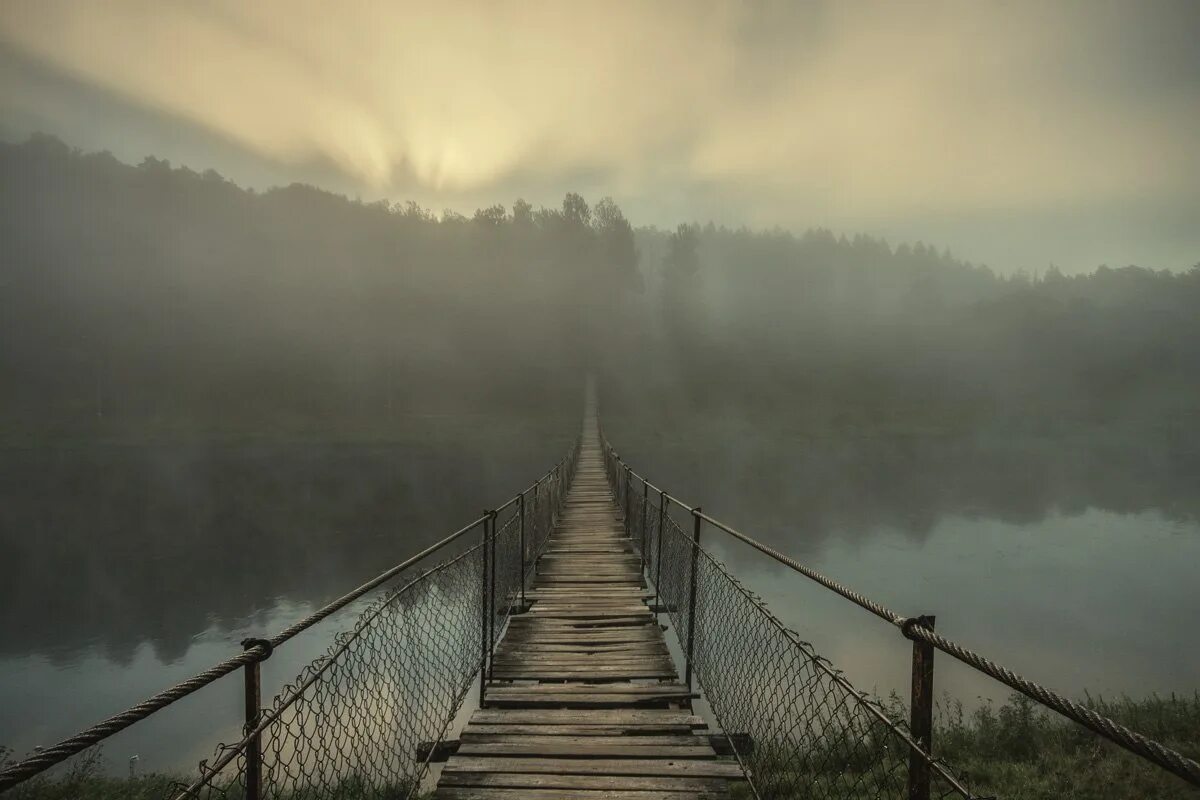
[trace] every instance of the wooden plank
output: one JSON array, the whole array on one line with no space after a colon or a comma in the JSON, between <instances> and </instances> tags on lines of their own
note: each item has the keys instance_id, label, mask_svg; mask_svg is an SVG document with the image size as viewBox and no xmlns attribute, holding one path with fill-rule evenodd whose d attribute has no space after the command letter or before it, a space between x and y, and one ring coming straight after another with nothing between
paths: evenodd
<instances>
[{"instance_id":1,"label":"wooden plank","mask_svg":"<svg viewBox=\"0 0 1200 800\"><path fill-rule=\"evenodd\" d=\"M590 694L602 691L596 686L586 682L576 682L559 685L542 687L535 685L518 687L506 686L498 686L487 691L489 696L494 692L501 695L514 692L531 693L542 691L560 694ZM617 688L609 687L603 691L632 694L662 696L675 694L683 696L690 692L688 688L680 684L660 683L632 683L626 686Z\"/></svg>"},{"instance_id":2,"label":"wooden plank","mask_svg":"<svg viewBox=\"0 0 1200 800\"><path fill-rule=\"evenodd\" d=\"M448 787L438 791L433 797L448 800L546 800L691 800L696 797L702 800L732 797L728 792L679 793L671 792L613 790L609 791L575 790L504 789L465 787Z\"/></svg>"},{"instance_id":3,"label":"wooden plank","mask_svg":"<svg viewBox=\"0 0 1200 800\"><path fill-rule=\"evenodd\" d=\"M491 756L472 756L456 755L445 764L444 773L482 772L487 773L515 773L573 775L630 775L654 777L712 777L738 779L743 776L737 762L704 759L636 758L609 759L527 758L506 758Z\"/></svg>"},{"instance_id":4,"label":"wooden plank","mask_svg":"<svg viewBox=\"0 0 1200 800\"><path fill-rule=\"evenodd\" d=\"M587 420L574 483L525 595L527 604L511 616L493 658L483 707L474 713L458 740L441 748L449 755L435 796L454 800L616 798L655 800L728 797L729 783L742 777L737 763L720 757L705 723L689 709L695 694L682 685L649 601L658 599L646 586L641 555L635 552L608 484L594 420Z\"/></svg>"},{"instance_id":5,"label":"wooden plank","mask_svg":"<svg viewBox=\"0 0 1200 800\"><path fill-rule=\"evenodd\" d=\"M505 737L501 741L490 743L477 743L473 740L463 740L457 753L464 756L517 756L531 759L554 758L595 759L631 758L647 759L656 758L679 759L712 759L717 754L706 741L699 745L633 744L614 740L631 739L636 737L536 736ZM639 739L654 739L666 737L647 736Z\"/></svg>"},{"instance_id":6,"label":"wooden plank","mask_svg":"<svg viewBox=\"0 0 1200 800\"><path fill-rule=\"evenodd\" d=\"M484 701L484 708L535 708L541 706L577 708L581 709L637 707L642 706L658 707L668 703L677 703L696 698L697 694L687 692L652 694L611 691L603 691L605 684L596 684L592 693L557 693L552 691L516 692L494 695L490 689ZM547 689L553 690L555 685L547 685Z\"/></svg>"},{"instance_id":7,"label":"wooden plank","mask_svg":"<svg viewBox=\"0 0 1200 800\"><path fill-rule=\"evenodd\" d=\"M587 711L565 710L485 710L475 711L470 723L498 725L509 724L565 724L582 725L586 724L603 725L665 724L688 725L694 727L704 727L704 723L698 716L686 711L664 710L597 710Z\"/></svg>"},{"instance_id":8,"label":"wooden plank","mask_svg":"<svg viewBox=\"0 0 1200 800\"><path fill-rule=\"evenodd\" d=\"M624 791L717 792L724 791L728 785L726 780L721 778L626 776L588 775L559 775L539 773L451 773L447 778L448 785L464 787L519 788L538 790L557 789Z\"/></svg>"},{"instance_id":9,"label":"wooden plank","mask_svg":"<svg viewBox=\"0 0 1200 800\"><path fill-rule=\"evenodd\" d=\"M692 728L686 725L642 724L608 725L565 725L543 724L515 725L483 725L472 723L465 727L460 737L464 741L478 734L498 734L517 736L539 736L543 735L564 736L619 736L654 733L681 735L691 732Z\"/></svg>"}]
</instances>

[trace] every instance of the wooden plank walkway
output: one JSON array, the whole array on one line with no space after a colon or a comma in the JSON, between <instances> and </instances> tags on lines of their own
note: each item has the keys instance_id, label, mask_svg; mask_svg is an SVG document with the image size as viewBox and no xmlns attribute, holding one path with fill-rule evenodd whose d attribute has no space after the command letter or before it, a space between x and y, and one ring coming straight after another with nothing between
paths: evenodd
<instances>
[{"instance_id":1,"label":"wooden plank walkway","mask_svg":"<svg viewBox=\"0 0 1200 800\"><path fill-rule=\"evenodd\" d=\"M648 605L646 584L606 479L595 416L589 408L575 479L568 493L562 517L550 539L529 592L530 610L513 617L497 651L483 706L473 714L461 736L459 748L444 766L435 797L456 800L539 798L653 800L729 797L730 782L743 779L735 761L718 758L707 737L705 723L691 712L691 693L680 682L661 631Z\"/></svg>"}]
</instances>

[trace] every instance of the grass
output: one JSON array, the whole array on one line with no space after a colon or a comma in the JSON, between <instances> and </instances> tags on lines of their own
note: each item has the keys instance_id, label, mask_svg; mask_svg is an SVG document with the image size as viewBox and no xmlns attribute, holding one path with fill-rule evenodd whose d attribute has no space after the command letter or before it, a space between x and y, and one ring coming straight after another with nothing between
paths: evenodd
<instances>
[{"instance_id":1,"label":"grass","mask_svg":"<svg viewBox=\"0 0 1200 800\"><path fill-rule=\"evenodd\" d=\"M1030 800L1200 800L1200 792L1181 779L1041 707L1024 696L1014 695L1002 704L988 702L967 713L960 702L949 700L939 705L934 737L934 750L977 797ZM803 758L795 758L795 750L758 741L749 765L759 776L758 787L774 797L808 797L832 800L875 800L883 796L900 800L906 796L907 751L896 747L894 737L872 730L873 742L853 737L823 737L805 749ZM1085 697L1085 705L1195 760L1200 754L1200 694L1182 698L1175 696L1138 699ZM895 694L885 703L892 718L907 718L907 704ZM932 797L958 797L935 779ZM754 797L747 787L736 787L733 797L744 800ZM889 793L881 794L881 786L892 787Z\"/></svg>"},{"instance_id":2,"label":"grass","mask_svg":"<svg viewBox=\"0 0 1200 800\"><path fill-rule=\"evenodd\" d=\"M172 789L186 784L184 776L151 774L131 778L106 775L104 769L104 758L99 747L85 751L54 770L52 775L37 776L9 790L4 796L5 800L134 800L165 800L170 797ZM11 751L0 746L0 766L6 766L11 757Z\"/></svg>"},{"instance_id":3,"label":"grass","mask_svg":"<svg viewBox=\"0 0 1200 800\"><path fill-rule=\"evenodd\" d=\"M52 776L38 776L15 787L4 794L4 800L169 800L196 778L196 774L162 774L154 773L133 777L123 777L107 774L101 748L96 747L70 760ZM361 778L350 776L335 786L323 786L318 790L298 789L283 791L273 790L270 796L277 800L316 800L320 798L338 797L347 800L404 800L408 795L408 784L380 787L367 784ZM214 788L197 796L203 800L242 800L244 793L239 785ZM0 746L0 766L4 766L12 753ZM414 800L427 800L433 794L418 794Z\"/></svg>"},{"instance_id":4,"label":"grass","mask_svg":"<svg viewBox=\"0 0 1200 800\"><path fill-rule=\"evenodd\" d=\"M1017 694L1002 704L987 702L968 713L959 701L949 700L939 704L934 743L935 750L978 796L1028 800L1200 800L1200 791L1164 770L1129 753ZM68 771L55 777L34 779L5 794L5 800L118 800L163 800L183 780L182 776L150 775L130 779L105 776L101 754L93 751L75 759ZM1108 698L1084 696L1088 707L1191 758L1200 760L1200 693L1190 697ZM875 798L872 780L858 781L882 766L894 776L904 776L905 762L897 752L888 752L886 766L873 758L863 761L864 750L854 747L857 757L844 757L834 742L832 751L820 755L810 752L804 763L823 765L824 772L807 775L773 775L783 784L806 787L806 796L852 800ZM392 800L404 797L403 787L374 791L351 778L343 785L320 794L354 800ZM750 762L761 771L795 761L760 741ZM894 715L903 719L907 714L903 700L895 695L888 702ZM286 800L306 800L310 793L300 790L280 796ZM747 789L739 788L734 797L751 797ZM238 800L240 793L231 790L226 800Z\"/></svg>"},{"instance_id":5,"label":"grass","mask_svg":"<svg viewBox=\"0 0 1200 800\"><path fill-rule=\"evenodd\" d=\"M960 702L944 703L935 734L935 752L969 779L976 792L1017 800L1103 800L1131 798L1193 798L1200 798L1200 791L1164 770L1108 742L1093 733L1042 708L1024 696L1015 695L1001 705L987 703L966 714ZM1187 697L1155 695L1145 699L1084 697L1087 707L1193 759L1200 760L1200 693Z\"/></svg>"}]
</instances>

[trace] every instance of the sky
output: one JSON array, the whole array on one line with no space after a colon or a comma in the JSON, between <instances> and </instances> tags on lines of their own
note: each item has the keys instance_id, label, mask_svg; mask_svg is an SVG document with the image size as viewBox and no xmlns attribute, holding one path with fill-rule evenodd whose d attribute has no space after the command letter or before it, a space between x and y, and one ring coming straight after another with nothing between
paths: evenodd
<instances>
[{"instance_id":1,"label":"sky","mask_svg":"<svg viewBox=\"0 0 1200 800\"><path fill-rule=\"evenodd\" d=\"M463 211L524 197L537 205L557 205L566 191L613 197L635 223L672 227L681 220L802 230L817 226L935 244L998 269L1088 271L1103 263L1183 270L1200 261L1200 6L1196 0L989 2L985 0L860 0L720 3L697 0L592 3L440 0L320 3L309 0L120 0L5 0L0 6L0 138L16 141L43 130L85 150L109 150L127 162L151 154L260 188L302 180L367 200L383 198Z\"/></svg>"}]
</instances>

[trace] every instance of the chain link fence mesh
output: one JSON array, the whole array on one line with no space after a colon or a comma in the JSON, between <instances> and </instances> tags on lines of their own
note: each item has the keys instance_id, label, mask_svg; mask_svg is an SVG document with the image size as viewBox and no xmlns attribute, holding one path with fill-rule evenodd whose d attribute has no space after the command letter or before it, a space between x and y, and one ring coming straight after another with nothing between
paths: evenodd
<instances>
[{"instance_id":1,"label":"chain link fence mesh","mask_svg":"<svg viewBox=\"0 0 1200 800\"><path fill-rule=\"evenodd\" d=\"M261 728L263 797L285 800L337 798L402 798L416 795L428 765L428 748L420 745L442 740L480 667L485 579L483 557L485 545L482 541L379 598L364 610L352 628L337 635L328 651L310 664L278 694L266 712ZM200 786L176 792L174 796L239 798L245 795L246 747L242 742L232 748L219 748L212 770L202 764Z\"/></svg>"},{"instance_id":2,"label":"chain link fence mesh","mask_svg":"<svg viewBox=\"0 0 1200 800\"><path fill-rule=\"evenodd\" d=\"M398 800L420 794L434 747L445 738L474 681L503 634L508 618L521 608L522 589L550 535L574 471L578 445L554 471L498 511L488 513L478 526L480 541L380 597L363 611L351 628L337 635L329 649L279 692L254 731L236 745L219 747L212 763L202 763L198 780L189 787L175 786L170 798L245 798L247 791L247 760L255 732L261 737L263 798L274 800Z\"/></svg>"},{"instance_id":3,"label":"chain link fence mesh","mask_svg":"<svg viewBox=\"0 0 1200 800\"><path fill-rule=\"evenodd\" d=\"M771 613L761 599L743 585L707 550L694 540L696 517L638 477L628 478L624 467L609 453L608 474L634 544L642 555L646 573L686 655L691 636L691 667L715 719L748 776L752 791L759 798L834 798L844 800L909 797L909 758L914 753L931 767L931 797L969 798L974 796L947 766L919 750L905 723L893 717L878 699L858 691L823 657Z\"/></svg>"}]
</instances>

